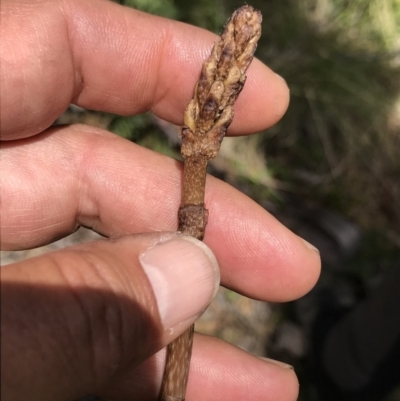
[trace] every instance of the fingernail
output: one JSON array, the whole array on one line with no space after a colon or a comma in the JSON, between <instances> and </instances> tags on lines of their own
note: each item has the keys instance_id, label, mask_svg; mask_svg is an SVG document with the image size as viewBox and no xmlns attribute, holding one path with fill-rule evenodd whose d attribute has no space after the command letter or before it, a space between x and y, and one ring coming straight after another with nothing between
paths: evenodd
<instances>
[{"instance_id":1,"label":"fingernail","mask_svg":"<svg viewBox=\"0 0 400 401\"><path fill-rule=\"evenodd\" d=\"M302 238L300 236L300 238L303 242L307 248L315 252L319 255L320 255L320 253L318 249L313 245Z\"/></svg>"},{"instance_id":2,"label":"fingernail","mask_svg":"<svg viewBox=\"0 0 400 401\"><path fill-rule=\"evenodd\" d=\"M198 240L190 237L182 236L158 244L142 253L139 258L141 264L151 284L153 289L162 323L165 329L169 329L184 321L194 320L208 305L217 293L220 281L219 267L215 257L211 251L205 244Z\"/></svg>"},{"instance_id":3,"label":"fingernail","mask_svg":"<svg viewBox=\"0 0 400 401\"><path fill-rule=\"evenodd\" d=\"M268 358L263 357L259 357L259 359L260 359L267 362L288 370L294 370L294 367L291 365L287 364L283 362Z\"/></svg>"}]
</instances>

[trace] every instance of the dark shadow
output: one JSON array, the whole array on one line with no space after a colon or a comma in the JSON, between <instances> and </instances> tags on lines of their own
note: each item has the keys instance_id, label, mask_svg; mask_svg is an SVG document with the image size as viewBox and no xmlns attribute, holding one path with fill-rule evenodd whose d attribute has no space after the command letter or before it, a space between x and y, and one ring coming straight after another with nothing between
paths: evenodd
<instances>
[{"instance_id":1,"label":"dark shadow","mask_svg":"<svg viewBox=\"0 0 400 401\"><path fill-rule=\"evenodd\" d=\"M161 349L161 334L151 316L137 303L116 293L82 287L72 289L67 287L36 285L2 282L1 289L1 380L3 390L6 382L22 390L26 398L44 383L56 372L55 376L62 376L65 370L65 377L76 377L81 394L75 394L76 399L90 393L93 400L98 395L109 399L118 394L118 399L130 399L151 400L156 399L160 384L155 361L147 359L151 356L143 344L152 344ZM133 363L133 355L139 363ZM60 389L66 384L60 382ZM92 362L97 362L95 370ZM146 337L146 341L139 340ZM56 355L55 360L50 357ZM48 360L47 364L43 360ZM56 361L60 362L52 365Z\"/></svg>"}]
</instances>

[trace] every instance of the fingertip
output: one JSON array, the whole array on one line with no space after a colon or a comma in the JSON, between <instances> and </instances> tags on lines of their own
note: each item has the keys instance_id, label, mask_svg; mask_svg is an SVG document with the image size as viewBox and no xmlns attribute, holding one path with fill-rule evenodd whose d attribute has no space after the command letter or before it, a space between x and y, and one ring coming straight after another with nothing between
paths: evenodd
<instances>
[{"instance_id":1,"label":"fingertip","mask_svg":"<svg viewBox=\"0 0 400 401\"><path fill-rule=\"evenodd\" d=\"M295 401L298 399L299 391L299 381L293 366L280 361L268 358L260 357L262 358L258 358L263 361L268 369L276 384L276 392L272 399L275 401Z\"/></svg>"},{"instance_id":2,"label":"fingertip","mask_svg":"<svg viewBox=\"0 0 400 401\"><path fill-rule=\"evenodd\" d=\"M276 252L280 256L276 259L280 261L269 274L277 274L276 286L272 286L273 290L270 295L274 302L286 302L295 300L307 294L315 285L319 278L321 270L321 260L319 252L314 246L292 232L288 228L284 227L286 234L281 237L281 244L277 246ZM275 268L280 269L275 272Z\"/></svg>"},{"instance_id":3,"label":"fingertip","mask_svg":"<svg viewBox=\"0 0 400 401\"><path fill-rule=\"evenodd\" d=\"M275 116L278 118L277 122L283 117L287 110L289 105L290 99L290 90L288 85L285 79L280 75L274 72L276 80L276 84L278 88L277 93L278 94L277 99L275 103L274 112Z\"/></svg>"},{"instance_id":4,"label":"fingertip","mask_svg":"<svg viewBox=\"0 0 400 401\"><path fill-rule=\"evenodd\" d=\"M294 370L283 366L277 361L266 360L250 354L245 351L223 341L208 336L196 335L194 343L191 371L188 384L187 401L197 399L200 389L204 398L199 398L209 401L216 401L222 399L246 399L277 401L295 401L298 395L299 387L297 376Z\"/></svg>"},{"instance_id":5,"label":"fingertip","mask_svg":"<svg viewBox=\"0 0 400 401\"><path fill-rule=\"evenodd\" d=\"M313 245L301 237L296 237L300 240L304 255L306 259L306 264L304 265L307 270L304 275L304 281L302 281L302 285L298 289L299 293L295 295L293 299L296 299L304 295L310 291L314 287L318 280L320 276L321 270L321 259L319 250Z\"/></svg>"},{"instance_id":6,"label":"fingertip","mask_svg":"<svg viewBox=\"0 0 400 401\"><path fill-rule=\"evenodd\" d=\"M255 133L266 129L277 123L283 116L288 108L290 97L289 89L286 81L258 59L254 59L248 71L248 76L243 91L240 95L235 106L235 117L229 132L230 135Z\"/></svg>"},{"instance_id":7,"label":"fingertip","mask_svg":"<svg viewBox=\"0 0 400 401\"><path fill-rule=\"evenodd\" d=\"M207 182L208 188L206 204L212 205L209 221L206 232L205 241L213 250L222 268L221 272L223 285L238 292L243 295L259 300L273 302L284 302L293 300L302 296L312 289L318 279L320 272L321 263L318 253L308 248L300 238L262 207L242 194L211 176Z\"/></svg>"}]
</instances>

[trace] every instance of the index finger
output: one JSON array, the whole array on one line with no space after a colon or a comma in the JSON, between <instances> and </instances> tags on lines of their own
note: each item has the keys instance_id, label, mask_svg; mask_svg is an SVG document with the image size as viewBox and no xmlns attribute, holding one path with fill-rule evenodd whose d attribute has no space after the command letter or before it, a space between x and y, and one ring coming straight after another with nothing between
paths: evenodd
<instances>
[{"instance_id":1,"label":"index finger","mask_svg":"<svg viewBox=\"0 0 400 401\"><path fill-rule=\"evenodd\" d=\"M22 3L5 0L2 4L2 16L1 33L2 39L0 86L2 103L1 114L2 128L1 139L12 139L30 136L38 133L50 125L71 102L86 108L125 115L131 115L151 110L160 117L176 124L182 124L183 110L191 97L194 85L199 75L202 62L208 55L216 38L214 34L196 27L147 14L106 1L94 0L81 1L77 0L46 2L39 0L27 3ZM286 82L255 58L249 70L247 83L235 106L236 116L228 133L233 135L256 132L271 126L279 120L287 108L289 95ZM19 33L18 44L14 41L16 28Z\"/></svg>"}]
</instances>

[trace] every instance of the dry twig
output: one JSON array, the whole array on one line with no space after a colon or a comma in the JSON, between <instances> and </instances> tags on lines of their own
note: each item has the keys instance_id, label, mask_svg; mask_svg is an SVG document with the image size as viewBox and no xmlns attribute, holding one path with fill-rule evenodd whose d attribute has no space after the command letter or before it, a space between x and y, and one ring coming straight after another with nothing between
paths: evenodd
<instances>
[{"instance_id":1,"label":"dry twig","mask_svg":"<svg viewBox=\"0 0 400 401\"><path fill-rule=\"evenodd\" d=\"M185 160L184 167L183 190L181 206L179 210L179 229L182 233L202 240L207 222L208 212L204 205L205 184L207 163L217 155L224 135L233 118L233 105L244 85L246 78L245 73L252 60L261 32L261 13L246 5L236 10L228 22L220 38L215 44L209 57L203 64L201 74L194 91L194 96L187 106L184 116L184 124L181 131L182 135L181 154ZM170 344L167 349L167 358L163 382L159 401L184 401L191 355L193 335L193 325L192 327Z\"/></svg>"}]
</instances>

